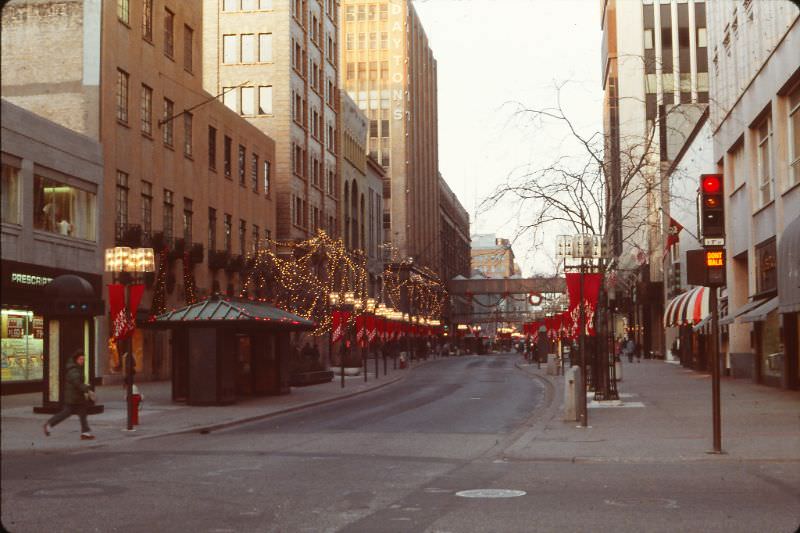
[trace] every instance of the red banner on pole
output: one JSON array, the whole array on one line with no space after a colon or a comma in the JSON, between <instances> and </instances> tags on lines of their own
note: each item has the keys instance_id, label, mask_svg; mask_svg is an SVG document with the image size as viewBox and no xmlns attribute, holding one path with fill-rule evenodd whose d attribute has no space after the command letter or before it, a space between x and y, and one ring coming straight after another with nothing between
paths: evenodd
<instances>
[{"instance_id":1,"label":"red banner on pole","mask_svg":"<svg viewBox=\"0 0 800 533\"><path fill-rule=\"evenodd\" d=\"M362 347L366 346L367 337L366 324L366 316L362 314L356 316L356 339L358 346Z\"/></svg>"},{"instance_id":2,"label":"red banner on pole","mask_svg":"<svg viewBox=\"0 0 800 533\"><path fill-rule=\"evenodd\" d=\"M338 311L334 311L332 314L331 342L338 342L344 338L348 321L350 316L350 312Z\"/></svg>"},{"instance_id":3,"label":"red banner on pole","mask_svg":"<svg viewBox=\"0 0 800 533\"><path fill-rule=\"evenodd\" d=\"M585 326L585 334L591 336L595 336L595 330L593 324L593 320L599 296L599 292L602 281L602 277L599 273L583 274L583 303ZM566 280L570 302L569 312L572 323L573 337L579 336L578 326L580 319L580 312L581 274L577 273L566 273Z\"/></svg>"}]
</instances>

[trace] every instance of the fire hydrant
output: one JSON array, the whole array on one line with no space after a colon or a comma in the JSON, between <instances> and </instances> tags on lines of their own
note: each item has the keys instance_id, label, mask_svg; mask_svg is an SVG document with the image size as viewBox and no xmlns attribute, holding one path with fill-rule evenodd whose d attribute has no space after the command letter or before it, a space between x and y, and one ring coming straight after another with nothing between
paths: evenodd
<instances>
[{"instance_id":1,"label":"fire hydrant","mask_svg":"<svg viewBox=\"0 0 800 533\"><path fill-rule=\"evenodd\" d=\"M132 409L131 417L131 421L133 425L139 425L139 411L141 407L142 399L142 395L138 392L131 395Z\"/></svg>"}]
</instances>

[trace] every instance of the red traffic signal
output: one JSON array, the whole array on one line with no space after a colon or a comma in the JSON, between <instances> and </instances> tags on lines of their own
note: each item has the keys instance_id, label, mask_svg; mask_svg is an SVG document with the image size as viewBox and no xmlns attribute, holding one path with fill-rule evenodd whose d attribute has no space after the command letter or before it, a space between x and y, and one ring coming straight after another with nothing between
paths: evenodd
<instances>
[{"instance_id":1,"label":"red traffic signal","mask_svg":"<svg viewBox=\"0 0 800 533\"><path fill-rule=\"evenodd\" d=\"M704 238L724 238L725 234L725 226L723 184L723 176L720 174L706 174L701 176L701 182L700 187L701 199L700 206L701 233Z\"/></svg>"},{"instance_id":2,"label":"red traffic signal","mask_svg":"<svg viewBox=\"0 0 800 533\"><path fill-rule=\"evenodd\" d=\"M702 192L705 194L717 194L721 193L722 183L719 175L704 175L702 181Z\"/></svg>"}]
</instances>

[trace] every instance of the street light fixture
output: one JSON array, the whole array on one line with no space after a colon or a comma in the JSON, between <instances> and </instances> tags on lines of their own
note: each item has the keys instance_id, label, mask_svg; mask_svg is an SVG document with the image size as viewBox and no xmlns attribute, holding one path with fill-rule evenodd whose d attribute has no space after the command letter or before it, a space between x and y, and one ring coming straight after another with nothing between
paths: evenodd
<instances>
[{"instance_id":1,"label":"street light fixture","mask_svg":"<svg viewBox=\"0 0 800 533\"><path fill-rule=\"evenodd\" d=\"M155 270L154 252L152 248L134 248L119 246L105 249L105 271L111 273L125 288L125 294L123 304L123 313L128 309L130 298L130 286L136 282L139 275ZM134 431L133 424L133 402L134 360L131 340L133 332L132 330L126 334L125 367L126 400L127 408L127 431ZM133 325L135 329L135 315L136 311L134 308L132 320Z\"/></svg>"},{"instance_id":2,"label":"street light fixture","mask_svg":"<svg viewBox=\"0 0 800 533\"><path fill-rule=\"evenodd\" d=\"M582 410L580 417L581 427L588 427L588 416L586 386L587 384L585 346L585 336L586 322L584 302L584 279L586 268L599 263L602 257L602 251L603 235L579 234L577 235L559 235L557 241L557 256L563 259L566 271L568 259L574 260L579 259L580 286L578 307L579 311L579 347L580 353ZM585 263L588 258L589 264Z\"/></svg>"}]
</instances>

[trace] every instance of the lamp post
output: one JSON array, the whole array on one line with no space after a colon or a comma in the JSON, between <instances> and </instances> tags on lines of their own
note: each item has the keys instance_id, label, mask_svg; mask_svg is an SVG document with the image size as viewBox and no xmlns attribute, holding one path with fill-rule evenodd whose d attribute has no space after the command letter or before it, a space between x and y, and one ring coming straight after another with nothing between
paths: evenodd
<instances>
[{"instance_id":1,"label":"lamp post","mask_svg":"<svg viewBox=\"0 0 800 533\"><path fill-rule=\"evenodd\" d=\"M333 314L339 310L340 295L336 292L331 292L328 296L331 309ZM334 329L332 325L329 335L329 348L328 352L329 362L329 368L331 368L333 360L332 361L333 339ZM342 375L342 386L344 386L344 381Z\"/></svg>"},{"instance_id":2,"label":"lamp post","mask_svg":"<svg viewBox=\"0 0 800 533\"><path fill-rule=\"evenodd\" d=\"M558 237L557 255L564 259L566 271L568 259L579 259L579 272L580 276L579 295L579 319L578 323L581 376L581 389L582 407L580 415L580 422L582 427L588 427L588 416L586 386L587 382L585 343L585 336L586 322L584 300L584 278L587 267L591 268L596 263L599 268L602 255L602 235L580 234L572 236L562 235ZM597 361L593 366L597 367ZM586 259L590 260L588 265Z\"/></svg>"},{"instance_id":3,"label":"lamp post","mask_svg":"<svg viewBox=\"0 0 800 533\"><path fill-rule=\"evenodd\" d=\"M130 299L130 287L137 281L139 276L155 270L154 252L152 248L132 248L119 246L105 249L105 272L111 272L115 280L120 282L125 288L122 313L123 317L113 317L115 329L122 334L125 341L125 374L127 417L127 431L134 431L133 424L133 401L134 361L131 338L135 327L135 317L136 309L131 310L132 316L130 320L130 325L123 325L125 320Z\"/></svg>"},{"instance_id":4,"label":"lamp post","mask_svg":"<svg viewBox=\"0 0 800 533\"><path fill-rule=\"evenodd\" d=\"M367 316L367 319L371 319L373 328L376 327L374 321L376 314L376 300L373 298L367 298L365 301L365 312ZM371 350L371 342L369 335L368 321L365 319L364 323L365 331L365 342L367 349L367 359L364 360L365 377L366 382L367 361ZM379 375L378 360L377 355L375 357L375 379L378 379Z\"/></svg>"},{"instance_id":5,"label":"lamp post","mask_svg":"<svg viewBox=\"0 0 800 533\"><path fill-rule=\"evenodd\" d=\"M376 307L375 314L378 320L383 321L382 327L383 331L383 338L379 338L378 341L380 344L380 350L383 361L384 373L385 377L387 374L386 345L385 341L386 331L386 322L388 319L388 315L389 311L385 304L382 302ZM377 380L378 368L378 358L376 353L376 378ZM377 322L376 327L377 329Z\"/></svg>"}]
</instances>

